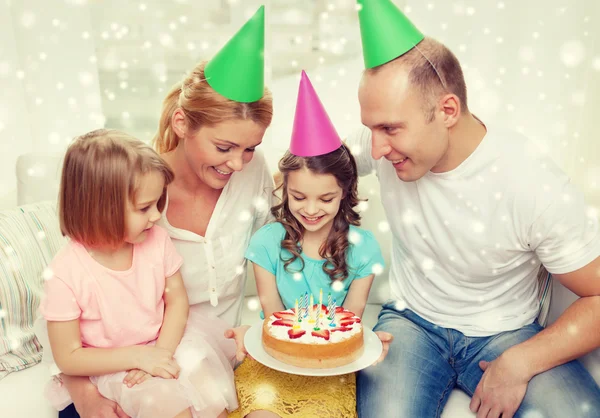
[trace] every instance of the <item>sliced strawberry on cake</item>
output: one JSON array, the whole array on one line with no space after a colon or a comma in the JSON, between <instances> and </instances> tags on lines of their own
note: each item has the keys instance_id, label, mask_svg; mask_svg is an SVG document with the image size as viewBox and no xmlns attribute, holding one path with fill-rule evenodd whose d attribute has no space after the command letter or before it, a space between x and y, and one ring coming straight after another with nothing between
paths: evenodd
<instances>
[{"instance_id":1,"label":"sliced strawberry on cake","mask_svg":"<svg viewBox=\"0 0 600 418\"><path fill-rule=\"evenodd\" d=\"M274 312L273 315L274 316L279 319L289 320L293 321L295 318L295 314L290 312L282 311L280 312Z\"/></svg>"},{"instance_id":2,"label":"sliced strawberry on cake","mask_svg":"<svg viewBox=\"0 0 600 418\"><path fill-rule=\"evenodd\" d=\"M288 330L288 335L290 339L296 339L302 337L306 332L305 330L299 329L296 330L292 328L293 329Z\"/></svg>"},{"instance_id":3,"label":"sliced strawberry on cake","mask_svg":"<svg viewBox=\"0 0 600 418\"><path fill-rule=\"evenodd\" d=\"M283 319L279 319L272 322L273 327L274 326L282 326L293 327L294 322L293 320Z\"/></svg>"},{"instance_id":4,"label":"sliced strawberry on cake","mask_svg":"<svg viewBox=\"0 0 600 418\"><path fill-rule=\"evenodd\" d=\"M347 319L354 317L354 314L351 312L345 311L342 312L336 312L335 316L337 321L339 321Z\"/></svg>"},{"instance_id":5,"label":"sliced strawberry on cake","mask_svg":"<svg viewBox=\"0 0 600 418\"><path fill-rule=\"evenodd\" d=\"M352 329L347 327L341 326L340 327L336 327L329 330L332 332L334 332L338 331L343 332L349 331Z\"/></svg>"},{"instance_id":6,"label":"sliced strawberry on cake","mask_svg":"<svg viewBox=\"0 0 600 418\"><path fill-rule=\"evenodd\" d=\"M348 318L340 320L339 324L343 327L346 327L355 323L359 323L361 322L360 318L356 317L352 317L354 318Z\"/></svg>"},{"instance_id":7,"label":"sliced strawberry on cake","mask_svg":"<svg viewBox=\"0 0 600 418\"><path fill-rule=\"evenodd\" d=\"M322 329L318 331L313 331L311 332L312 336L323 338L328 341L330 338L330 331L326 329Z\"/></svg>"}]
</instances>

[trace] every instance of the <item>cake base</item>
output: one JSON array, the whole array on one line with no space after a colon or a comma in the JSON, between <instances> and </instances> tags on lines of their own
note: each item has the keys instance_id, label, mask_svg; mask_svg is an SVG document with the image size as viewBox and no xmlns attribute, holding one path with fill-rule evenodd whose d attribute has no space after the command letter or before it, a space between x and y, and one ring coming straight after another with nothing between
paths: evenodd
<instances>
[{"instance_id":1,"label":"cake base","mask_svg":"<svg viewBox=\"0 0 600 418\"><path fill-rule=\"evenodd\" d=\"M296 356L282 353L274 350L265 345L264 347L265 351L274 358L287 364L297 367L319 369L326 369L340 367L351 363L361 357L364 351L364 347L346 356L340 356L328 359L306 358Z\"/></svg>"},{"instance_id":2,"label":"cake base","mask_svg":"<svg viewBox=\"0 0 600 418\"><path fill-rule=\"evenodd\" d=\"M300 344L275 338L268 332L268 317L263 324L262 343L266 352L274 358L287 364L299 367L321 369L340 367L350 363L361 357L364 351L364 335L362 329L358 333L347 339L336 343L326 344Z\"/></svg>"}]
</instances>

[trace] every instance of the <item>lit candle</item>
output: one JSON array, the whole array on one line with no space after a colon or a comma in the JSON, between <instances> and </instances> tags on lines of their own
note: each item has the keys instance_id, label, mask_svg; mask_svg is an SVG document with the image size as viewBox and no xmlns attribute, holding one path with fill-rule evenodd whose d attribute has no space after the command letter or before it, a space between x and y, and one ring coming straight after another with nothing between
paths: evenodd
<instances>
[{"instance_id":1,"label":"lit candle","mask_svg":"<svg viewBox=\"0 0 600 418\"><path fill-rule=\"evenodd\" d=\"M314 323L315 322L314 313L314 299L312 294L311 292L310 298L310 302L309 307L310 311L309 316L309 321L310 323Z\"/></svg>"}]
</instances>

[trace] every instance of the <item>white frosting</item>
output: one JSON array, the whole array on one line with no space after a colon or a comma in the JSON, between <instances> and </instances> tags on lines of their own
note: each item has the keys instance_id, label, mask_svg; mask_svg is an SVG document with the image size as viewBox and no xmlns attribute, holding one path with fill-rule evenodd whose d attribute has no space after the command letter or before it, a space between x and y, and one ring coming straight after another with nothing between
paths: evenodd
<instances>
[{"instance_id":1,"label":"white frosting","mask_svg":"<svg viewBox=\"0 0 600 418\"><path fill-rule=\"evenodd\" d=\"M318 337L311 335L316 323L309 323L308 317L304 319L299 323L300 329L306 331L305 334L298 338L292 339L288 336L288 331L293 328L287 326L279 325L272 325L273 322L280 319L271 314L269 319L268 328L269 333L277 339L303 344L322 344L337 343L349 338L354 335L360 332L362 328L362 324L356 322L345 327L351 329L347 331L339 331L331 332L330 322L326 316L321 319L321 329L326 329L330 331L329 341L322 337ZM293 315L293 310L290 309L282 312L287 312ZM339 321L336 321L336 327L339 327ZM359 318L353 315L352 319Z\"/></svg>"}]
</instances>

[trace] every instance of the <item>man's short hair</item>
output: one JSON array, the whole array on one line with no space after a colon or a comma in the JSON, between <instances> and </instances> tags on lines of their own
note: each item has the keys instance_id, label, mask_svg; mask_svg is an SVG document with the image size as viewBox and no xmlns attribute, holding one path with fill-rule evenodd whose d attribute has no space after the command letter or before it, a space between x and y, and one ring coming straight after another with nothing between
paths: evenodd
<instances>
[{"instance_id":1,"label":"man's short hair","mask_svg":"<svg viewBox=\"0 0 600 418\"><path fill-rule=\"evenodd\" d=\"M462 111L468 111L466 86L462 69L458 59L446 46L431 38L425 37L415 48L391 61L374 68L365 70L367 74L375 74L386 68L394 66L408 70L410 84L418 89L423 99L423 109L425 113L427 122L433 121L437 102L442 95L449 93L455 94L459 98Z\"/></svg>"}]
</instances>

